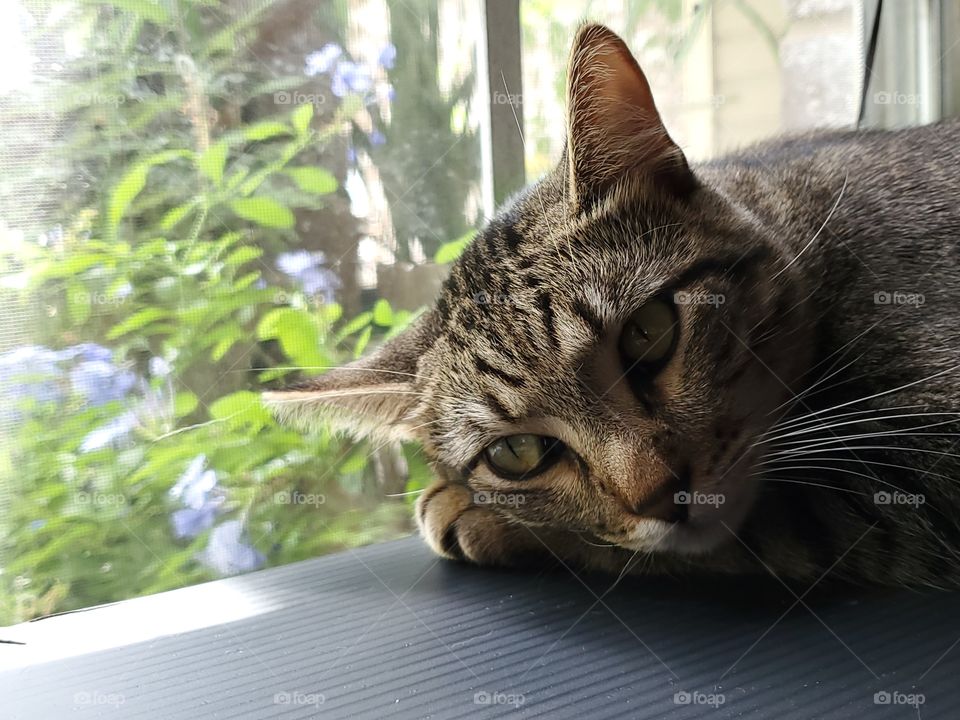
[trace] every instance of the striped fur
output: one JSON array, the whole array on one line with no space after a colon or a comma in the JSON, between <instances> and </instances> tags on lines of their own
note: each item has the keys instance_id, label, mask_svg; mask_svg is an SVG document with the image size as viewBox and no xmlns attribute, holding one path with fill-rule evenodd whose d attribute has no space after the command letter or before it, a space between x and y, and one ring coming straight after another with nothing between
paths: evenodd
<instances>
[{"instance_id":1,"label":"striped fur","mask_svg":"<svg viewBox=\"0 0 960 720\"><path fill-rule=\"evenodd\" d=\"M960 209L960 125L952 123L896 132L831 133L774 141L691 170L661 123L646 80L620 39L600 26L586 26L574 41L569 72L568 148L555 170L510 200L454 265L435 305L410 330L358 363L269 398L284 416L305 420L322 415L358 434L418 440L434 463L438 480L418 501L417 520L427 542L441 555L487 564L525 565L557 562L617 572L635 567L646 572L737 573L772 571L782 578L934 586L960 586L960 444L955 446L960 415ZM654 295L677 300L680 339L669 363L653 378L626 377L616 344L627 317ZM484 447L503 436L528 432L558 438L570 451L541 476L518 482L497 478L480 458ZM722 497L723 503L669 507L680 492ZM923 295L923 307L882 302L893 291ZM883 492L924 499L922 503L884 502Z\"/></svg>"}]
</instances>

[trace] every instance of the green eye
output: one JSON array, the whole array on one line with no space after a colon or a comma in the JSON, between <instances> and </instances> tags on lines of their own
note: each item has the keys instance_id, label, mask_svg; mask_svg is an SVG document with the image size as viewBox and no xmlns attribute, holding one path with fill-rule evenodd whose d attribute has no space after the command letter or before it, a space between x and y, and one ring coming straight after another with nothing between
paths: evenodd
<instances>
[{"instance_id":1,"label":"green eye","mask_svg":"<svg viewBox=\"0 0 960 720\"><path fill-rule=\"evenodd\" d=\"M488 465L496 474L508 479L524 479L542 472L557 460L563 448L563 444L553 438L531 434L519 434L501 438L490 445L484 450L484 456Z\"/></svg>"},{"instance_id":2,"label":"green eye","mask_svg":"<svg viewBox=\"0 0 960 720\"><path fill-rule=\"evenodd\" d=\"M619 344L621 352L631 365L638 364L650 367L658 367L666 363L674 348L678 330L678 323L675 306L670 302L661 297L651 299L632 314L623 328Z\"/></svg>"}]
</instances>

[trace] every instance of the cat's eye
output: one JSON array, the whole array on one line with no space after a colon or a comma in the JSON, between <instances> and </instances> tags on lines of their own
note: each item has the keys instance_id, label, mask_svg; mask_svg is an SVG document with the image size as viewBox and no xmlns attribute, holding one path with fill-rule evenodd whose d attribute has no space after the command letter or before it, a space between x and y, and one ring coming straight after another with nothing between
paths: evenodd
<instances>
[{"instance_id":1,"label":"cat's eye","mask_svg":"<svg viewBox=\"0 0 960 720\"><path fill-rule=\"evenodd\" d=\"M676 343L678 332L678 322L676 309L673 303L662 297L656 297L649 300L629 317L622 331L619 343L620 350L625 359L631 366L638 365L647 369L657 369L668 361Z\"/></svg>"},{"instance_id":2,"label":"cat's eye","mask_svg":"<svg viewBox=\"0 0 960 720\"><path fill-rule=\"evenodd\" d=\"M484 457L489 467L498 475L507 479L525 479L541 473L554 464L562 452L564 447L561 442L554 438L532 434L518 434L501 438L489 445L484 451Z\"/></svg>"}]
</instances>

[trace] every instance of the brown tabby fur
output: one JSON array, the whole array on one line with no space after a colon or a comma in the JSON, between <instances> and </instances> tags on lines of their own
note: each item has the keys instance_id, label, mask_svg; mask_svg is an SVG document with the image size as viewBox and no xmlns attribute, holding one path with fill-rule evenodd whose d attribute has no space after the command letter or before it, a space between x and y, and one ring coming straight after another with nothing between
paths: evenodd
<instances>
[{"instance_id":1,"label":"brown tabby fur","mask_svg":"<svg viewBox=\"0 0 960 720\"><path fill-rule=\"evenodd\" d=\"M455 264L437 302L414 326L367 358L268 398L281 416L305 422L322 415L357 435L420 441L433 462L438 480L420 496L416 514L423 536L437 553L482 564L538 566L546 562L613 571L763 573L809 582L824 576L864 583L960 586L960 434L960 257L960 124L949 123L895 132L833 132L770 142L691 170L660 121L647 81L620 38L602 26L583 26L574 41L568 76L568 146L557 169L510 200ZM676 353L648 387L637 389L626 380L616 343L626 318L654 294L713 302L678 303L679 337ZM518 432L558 437L570 450L544 474L518 482L499 479L479 458L485 445ZM677 506L677 492L722 495L724 504ZM914 304L883 304L884 294L913 293ZM901 493L885 504L880 492Z\"/></svg>"}]
</instances>

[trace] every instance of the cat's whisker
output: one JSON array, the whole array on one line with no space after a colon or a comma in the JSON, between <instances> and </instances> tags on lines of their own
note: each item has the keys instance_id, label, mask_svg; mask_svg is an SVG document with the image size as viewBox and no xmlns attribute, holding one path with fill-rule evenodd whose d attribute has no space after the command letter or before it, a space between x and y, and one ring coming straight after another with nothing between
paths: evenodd
<instances>
[{"instance_id":1,"label":"cat's whisker","mask_svg":"<svg viewBox=\"0 0 960 720\"><path fill-rule=\"evenodd\" d=\"M786 429L792 429L824 422L829 422L841 418L873 413L892 412L896 410L923 408L928 407L923 404L906 405L878 408L872 408L864 410L833 414L829 416L821 417L814 413L808 413L772 425L763 435L768 435L774 432Z\"/></svg>"},{"instance_id":2,"label":"cat's whisker","mask_svg":"<svg viewBox=\"0 0 960 720\"><path fill-rule=\"evenodd\" d=\"M922 378L904 384L894 388L882 391L856 399L837 404L835 406L811 413L811 415L823 414L846 407L867 401L876 398L881 397L904 390L942 376L949 373L955 372L960 369L960 365L955 365L931 374Z\"/></svg>"},{"instance_id":3,"label":"cat's whisker","mask_svg":"<svg viewBox=\"0 0 960 720\"><path fill-rule=\"evenodd\" d=\"M798 479L778 478L759 475L764 482L773 482L802 485L812 487L816 487L865 496L870 494L847 488L836 486L805 480Z\"/></svg>"},{"instance_id":4,"label":"cat's whisker","mask_svg":"<svg viewBox=\"0 0 960 720\"><path fill-rule=\"evenodd\" d=\"M257 367L246 369L230 371L231 372L242 372L276 370L292 371L303 370L342 370L345 366L278 366L276 367ZM377 368L348 367L350 372L369 372L381 374L397 375L411 378L417 380L424 379L420 375L413 373Z\"/></svg>"},{"instance_id":5,"label":"cat's whisker","mask_svg":"<svg viewBox=\"0 0 960 720\"><path fill-rule=\"evenodd\" d=\"M847 364L825 375L795 396L789 399L769 412L768 416L773 414L785 406L789 406L787 412L793 407L812 394L818 394L813 391L820 385L844 370L864 356L862 354Z\"/></svg>"},{"instance_id":6,"label":"cat's whisker","mask_svg":"<svg viewBox=\"0 0 960 720\"><path fill-rule=\"evenodd\" d=\"M780 472L794 470L817 470L834 472L846 474L866 479L872 482L881 484L906 495L910 494L908 491L888 481L870 475L845 468L832 468L827 466L809 465L797 465L793 466L779 467L776 469Z\"/></svg>"},{"instance_id":7,"label":"cat's whisker","mask_svg":"<svg viewBox=\"0 0 960 720\"><path fill-rule=\"evenodd\" d=\"M772 276L771 281L775 281L778 277L790 268L817 239L828 223L837 209L844 194L848 181L848 176L844 176L843 184L833 205L822 224L818 229L809 242L779 271Z\"/></svg>"},{"instance_id":8,"label":"cat's whisker","mask_svg":"<svg viewBox=\"0 0 960 720\"><path fill-rule=\"evenodd\" d=\"M882 420L918 417L927 417L951 415L956 417L952 419L936 423L907 428L901 430L914 430L946 424L960 422L960 412L934 412L932 413L907 413L851 420L793 430L782 434L769 436L754 446L765 443L776 443L788 445L801 441L782 442L788 438L828 430L849 425L855 425L867 422L878 422ZM891 434L899 433L901 429L891 429ZM832 434L831 439L842 439Z\"/></svg>"},{"instance_id":9,"label":"cat's whisker","mask_svg":"<svg viewBox=\"0 0 960 720\"><path fill-rule=\"evenodd\" d=\"M797 452L837 446L844 447L847 441L872 438L923 437L959 437L960 433L931 433L905 432L892 432L864 433L856 435L837 436L830 438L815 438L784 443L773 446L772 451L767 454L771 457L793 454ZM938 424L934 424L920 427L933 427ZM957 422L955 419L948 422Z\"/></svg>"},{"instance_id":10,"label":"cat's whisker","mask_svg":"<svg viewBox=\"0 0 960 720\"><path fill-rule=\"evenodd\" d=\"M839 457L830 455L822 456L804 456L804 461L854 463L905 470L912 472L917 472L919 468L894 463L890 463L869 459L864 459L857 457ZM762 464L767 468L777 469L779 463L790 462L797 461L791 457L779 459L771 459L769 462ZM922 470L924 475L952 482L956 482L957 479L928 470Z\"/></svg>"},{"instance_id":11,"label":"cat's whisker","mask_svg":"<svg viewBox=\"0 0 960 720\"><path fill-rule=\"evenodd\" d=\"M399 493L391 493L385 494L385 497L393 498L400 497L404 497L413 495L417 495L425 492L426 488L416 490Z\"/></svg>"},{"instance_id":12,"label":"cat's whisker","mask_svg":"<svg viewBox=\"0 0 960 720\"><path fill-rule=\"evenodd\" d=\"M839 445L837 446L816 448L804 451L792 451L789 453L784 453L784 457L792 456L797 457L808 455L825 450L853 452L859 450L877 450L895 452L913 452L936 455L946 457L960 458L960 454L952 453L944 451L924 449L907 446L874 445L860 446Z\"/></svg>"}]
</instances>

